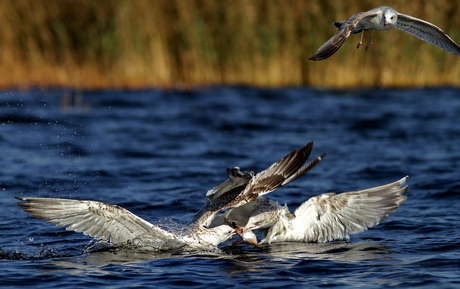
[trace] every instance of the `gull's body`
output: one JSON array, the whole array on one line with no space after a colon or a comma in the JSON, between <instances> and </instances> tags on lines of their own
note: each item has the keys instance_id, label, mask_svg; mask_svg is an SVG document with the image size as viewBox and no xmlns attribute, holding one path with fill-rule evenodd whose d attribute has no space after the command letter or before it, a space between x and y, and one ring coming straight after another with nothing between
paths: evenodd
<instances>
[{"instance_id":1,"label":"gull's body","mask_svg":"<svg viewBox=\"0 0 460 289\"><path fill-rule=\"evenodd\" d=\"M24 207L23 211L28 212L31 216L43 219L61 226L65 226L67 230L79 232L92 237L99 241L108 243L115 246L132 245L140 247L148 247L158 250L165 250L186 247L210 249L229 239L234 233L234 228L225 223L211 228L206 227L219 210L241 206L256 199L260 195L268 193L296 179L305 173L321 161L325 154L304 165L312 149L313 143L311 142L299 150L295 150L255 176L247 172L241 172L237 167L229 171L230 180L225 182L208 192L208 199L205 208L201 210L192 223L181 231L170 231L150 223L127 210L118 206L95 201L51 198L15 197L25 202L17 204Z\"/></svg>"},{"instance_id":2,"label":"gull's body","mask_svg":"<svg viewBox=\"0 0 460 289\"><path fill-rule=\"evenodd\" d=\"M347 240L351 234L359 233L377 225L395 211L406 198L407 186L402 187L405 183L408 176L398 181L385 185L368 189L337 194L333 193L328 193L313 197L300 205L292 215L288 208L266 198L256 200L253 205L248 205L231 210L225 213L225 218L241 226L237 231L243 240L251 244L258 244L251 230L262 229L264 239L259 243L292 242L328 242L336 240ZM246 208L248 212L241 212ZM245 220L244 216L249 216Z\"/></svg>"},{"instance_id":3,"label":"gull's body","mask_svg":"<svg viewBox=\"0 0 460 289\"><path fill-rule=\"evenodd\" d=\"M338 32L331 38L321 46L318 50L309 60L323 60L333 55L342 45L351 34L362 33L367 30L375 31L373 30L381 31L396 28L413 35L420 39L437 46L455 55L460 56L460 47L443 31L438 27L431 23L406 14L399 13L395 10L386 6L381 6L368 11L355 14L345 21L334 22L334 26L338 27ZM370 42L366 49L367 50L372 43L372 37ZM357 48L362 44L362 34L361 40Z\"/></svg>"}]
</instances>

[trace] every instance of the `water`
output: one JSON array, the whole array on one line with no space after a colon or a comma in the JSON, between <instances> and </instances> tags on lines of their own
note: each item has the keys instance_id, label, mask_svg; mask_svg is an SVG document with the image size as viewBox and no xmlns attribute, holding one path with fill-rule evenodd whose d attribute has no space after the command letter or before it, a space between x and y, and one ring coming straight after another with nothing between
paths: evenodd
<instances>
[{"instance_id":1,"label":"water","mask_svg":"<svg viewBox=\"0 0 460 289\"><path fill-rule=\"evenodd\" d=\"M97 91L78 93L62 91L4 91L0 93L0 146L2 151L0 178L2 209L0 246L4 251L0 265L2 285L27 287L58 288L90 287L95 288L146 287L150 286L199 288L258 287L321 287L325 286L379 288L397 287L452 288L460 286L460 217L458 213L460 206L460 89L364 90L333 91L308 89L257 89L241 87L216 87L189 91ZM229 242L222 244L223 254L200 252L167 252L159 254L129 250L83 254L81 249L91 241L88 237L30 217L16 206L14 196L31 196L91 199L119 205L152 222L186 223L203 204L205 192L226 178L225 168L236 166L257 171L264 169L294 148L311 141L315 142L313 157L327 151L327 157L307 175L269 195L272 199L288 204L292 210L308 198L329 191L343 192L385 184L409 175L407 201L378 227L352 237L350 241L325 244L280 244L257 248L247 246L231 247ZM72 95L74 106L64 106L65 95Z\"/></svg>"}]
</instances>

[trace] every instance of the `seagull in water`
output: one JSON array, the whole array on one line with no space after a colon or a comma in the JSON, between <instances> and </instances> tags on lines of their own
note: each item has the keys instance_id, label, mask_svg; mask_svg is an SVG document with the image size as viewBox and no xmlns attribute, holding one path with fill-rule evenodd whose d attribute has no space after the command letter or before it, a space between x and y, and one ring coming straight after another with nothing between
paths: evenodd
<instances>
[{"instance_id":1,"label":"seagull in water","mask_svg":"<svg viewBox=\"0 0 460 289\"><path fill-rule=\"evenodd\" d=\"M310 170L315 166L325 157L326 153L322 154L311 161L308 164L304 165L310 154L313 147L313 141L298 150L296 149L265 170L255 175L250 171L241 172L240 168L226 169L229 174L229 179L215 187L207 193L208 198L204 207L195 216L191 226L197 226L208 227L218 212L223 210L242 206L255 200L259 197L269 193L291 182L304 174Z\"/></svg>"},{"instance_id":2,"label":"seagull in water","mask_svg":"<svg viewBox=\"0 0 460 289\"><path fill-rule=\"evenodd\" d=\"M369 43L366 47L366 51L372 44L373 31L376 30L382 31L394 28L404 31L415 36L420 39L437 46L455 55L460 56L460 47L443 31L432 23L428 22L406 14L399 13L392 8L385 6L381 6L368 11L355 14L345 21L334 22L333 25L338 28L338 32L320 47L316 53L308 59L313 61L323 60L333 55L342 45L351 34L361 33L360 41L357 46L358 49L361 45L364 31L371 30L371 39Z\"/></svg>"},{"instance_id":3,"label":"seagull in water","mask_svg":"<svg viewBox=\"0 0 460 289\"><path fill-rule=\"evenodd\" d=\"M94 238L99 242L112 246L129 246L150 248L156 250L167 250L185 248L213 250L219 244L229 239L234 234L235 229L226 223L210 228L207 225L220 210L237 207L253 201L260 196L268 193L300 177L321 161L325 154L305 165L314 144L310 142L299 150L296 149L268 168L254 176L253 172L241 172L238 167L228 170L230 179L208 192L208 199L205 206L196 216L192 223L181 231L164 229L147 221L119 206L95 201L55 198L15 197L23 202L17 204L32 216L46 220L50 223L55 223L60 226L65 226L67 230L79 232Z\"/></svg>"},{"instance_id":4,"label":"seagull in water","mask_svg":"<svg viewBox=\"0 0 460 289\"><path fill-rule=\"evenodd\" d=\"M286 206L282 206L266 197L259 197L254 202L235 208L215 217L214 226L218 226L224 223L231 223L237 234L242 238L233 244L238 244L242 241L252 245L258 245L257 237L252 230L261 230L264 237L259 244L267 244L279 242L318 242L323 243L338 240L348 240L350 235L362 232L377 225L395 211L406 199L406 193L409 187L404 185L409 176L407 176L397 181L389 184L363 190L347 192L338 194L334 193L327 193L311 198L303 203L292 214Z\"/></svg>"}]
</instances>

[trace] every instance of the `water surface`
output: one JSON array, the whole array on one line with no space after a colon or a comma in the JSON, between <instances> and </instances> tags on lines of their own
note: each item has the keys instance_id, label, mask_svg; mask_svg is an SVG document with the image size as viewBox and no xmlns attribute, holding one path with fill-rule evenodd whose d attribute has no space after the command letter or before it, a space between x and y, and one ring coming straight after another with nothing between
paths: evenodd
<instances>
[{"instance_id":1,"label":"water surface","mask_svg":"<svg viewBox=\"0 0 460 289\"><path fill-rule=\"evenodd\" d=\"M149 286L202 288L211 285L216 288L241 287L318 287L327 286L379 288L397 287L454 288L460 286L459 202L460 198L460 89L367 90L328 91L304 88L260 89L241 87L217 87L185 91L91 91L80 93L69 91L0 91L0 146L2 151L0 181L3 216L0 220L2 257L1 268L3 285L51 288L102 287ZM330 191L339 192L362 189L395 181L409 174L407 201L378 227L352 237L351 241L322 244L279 244L256 248L242 245L234 249L229 241L221 245L222 254L199 252L167 252L159 254L129 250L83 254L82 249L91 238L30 217L16 206L14 196L30 196L90 199L119 205L152 222L186 223L203 204L206 191L226 178L225 168L235 166L256 171L262 170L295 148L310 141L316 142L312 155L329 154L322 162L305 176L271 194L271 198L288 205L292 210L310 197ZM66 95L71 97L71 105L65 105Z\"/></svg>"}]
</instances>

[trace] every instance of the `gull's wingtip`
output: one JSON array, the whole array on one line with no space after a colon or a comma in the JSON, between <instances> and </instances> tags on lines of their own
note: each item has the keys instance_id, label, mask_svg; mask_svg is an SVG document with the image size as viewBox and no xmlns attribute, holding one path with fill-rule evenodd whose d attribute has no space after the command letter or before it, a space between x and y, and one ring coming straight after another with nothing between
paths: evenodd
<instances>
[{"instance_id":1,"label":"gull's wingtip","mask_svg":"<svg viewBox=\"0 0 460 289\"><path fill-rule=\"evenodd\" d=\"M318 157L318 160L321 161L327 154L328 153L324 153Z\"/></svg>"},{"instance_id":2,"label":"gull's wingtip","mask_svg":"<svg viewBox=\"0 0 460 289\"><path fill-rule=\"evenodd\" d=\"M409 177L407 174L406 176L399 180L399 182L400 186L401 186L405 185Z\"/></svg>"},{"instance_id":3,"label":"gull's wingtip","mask_svg":"<svg viewBox=\"0 0 460 289\"><path fill-rule=\"evenodd\" d=\"M29 204L27 201L27 198L25 197L19 197L15 196L14 198L21 201L25 201L27 202L19 202L15 204L19 206L22 207L29 207L30 202Z\"/></svg>"},{"instance_id":4,"label":"gull's wingtip","mask_svg":"<svg viewBox=\"0 0 460 289\"><path fill-rule=\"evenodd\" d=\"M309 60L315 61L324 60L321 58L319 58L315 56L311 56L311 57L307 59Z\"/></svg>"}]
</instances>

